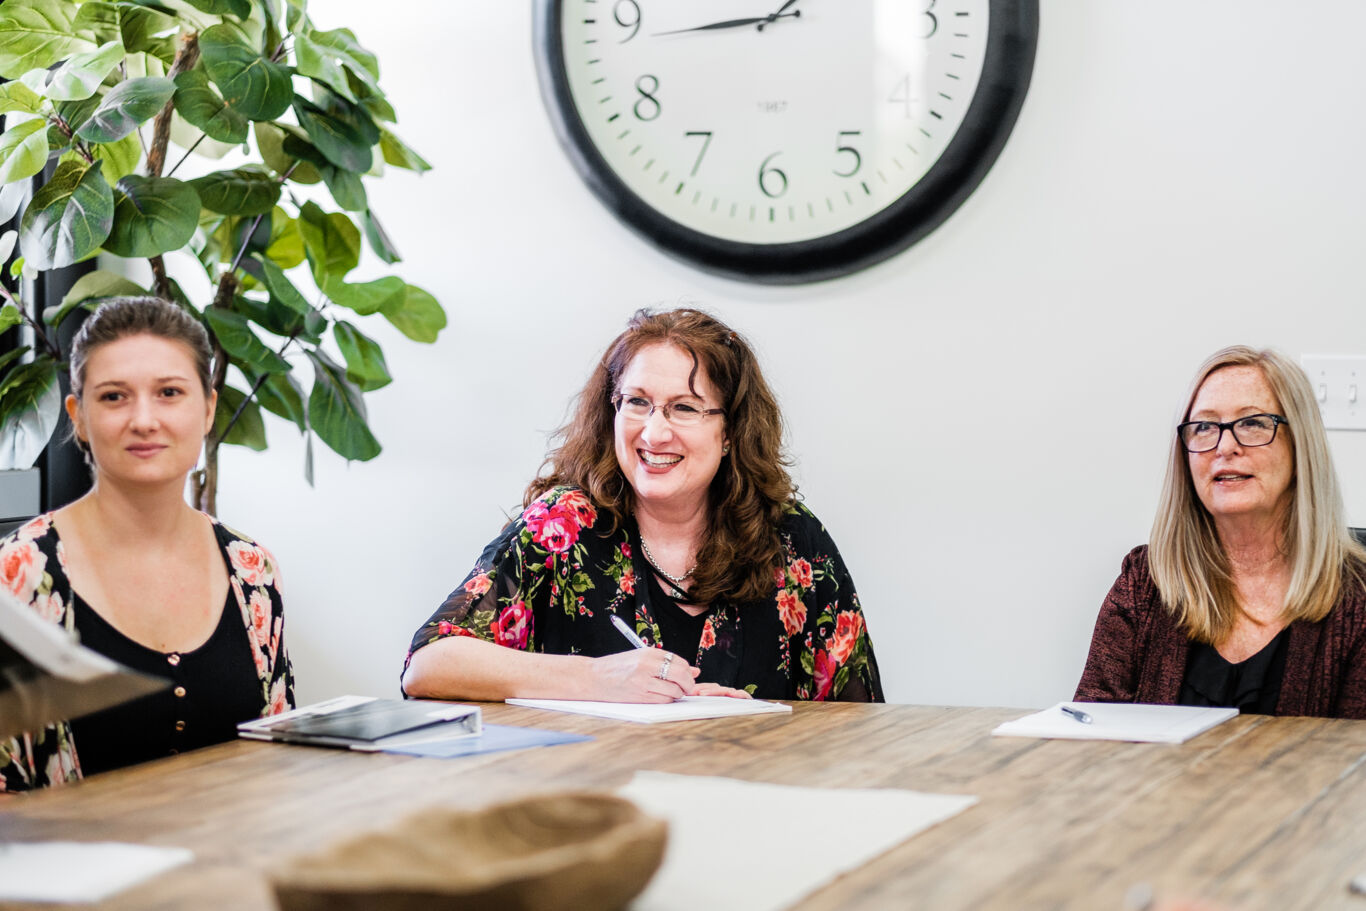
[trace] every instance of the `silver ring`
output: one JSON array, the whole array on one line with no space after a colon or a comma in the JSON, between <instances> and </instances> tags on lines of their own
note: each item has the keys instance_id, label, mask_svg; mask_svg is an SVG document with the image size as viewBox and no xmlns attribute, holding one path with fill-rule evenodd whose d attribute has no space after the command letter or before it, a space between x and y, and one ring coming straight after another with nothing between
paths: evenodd
<instances>
[{"instance_id":1,"label":"silver ring","mask_svg":"<svg viewBox=\"0 0 1366 911\"><path fill-rule=\"evenodd\" d=\"M671 653L666 655L662 664L659 672L657 675L658 679L665 680L669 679L668 674L669 668L671 663L675 656Z\"/></svg>"}]
</instances>

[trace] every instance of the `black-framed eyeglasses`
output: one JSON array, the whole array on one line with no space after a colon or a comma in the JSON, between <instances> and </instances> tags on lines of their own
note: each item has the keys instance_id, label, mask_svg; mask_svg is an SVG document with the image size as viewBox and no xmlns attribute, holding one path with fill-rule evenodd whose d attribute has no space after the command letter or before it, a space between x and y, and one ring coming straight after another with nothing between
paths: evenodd
<instances>
[{"instance_id":1,"label":"black-framed eyeglasses","mask_svg":"<svg viewBox=\"0 0 1366 911\"><path fill-rule=\"evenodd\" d=\"M1200 421L1188 421L1177 426L1178 437L1187 451L1193 453L1210 451L1219 447L1224 431L1230 431L1238 443L1246 448L1268 445L1274 441L1278 427L1290 423L1281 415L1260 413L1246 416L1230 422Z\"/></svg>"},{"instance_id":2,"label":"black-framed eyeglasses","mask_svg":"<svg viewBox=\"0 0 1366 911\"><path fill-rule=\"evenodd\" d=\"M724 408L707 409L685 401L657 404L641 396L616 394L610 400L618 413L628 420L644 422L658 409L662 411L666 421L675 426L695 426L703 422L707 416L726 413Z\"/></svg>"}]
</instances>

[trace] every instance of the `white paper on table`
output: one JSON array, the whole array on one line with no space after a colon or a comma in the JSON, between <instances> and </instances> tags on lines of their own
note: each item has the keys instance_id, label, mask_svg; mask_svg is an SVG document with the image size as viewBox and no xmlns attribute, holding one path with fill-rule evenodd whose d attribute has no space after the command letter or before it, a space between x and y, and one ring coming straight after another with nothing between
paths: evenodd
<instances>
[{"instance_id":1,"label":"white paper on table","mask_svg":"<svg viewBox=\"0 0 1366 911\"><path fill-rule=\"evenodd\" d=\"M83 902L97 901L193 859L193 853L186 849L107 842L89 843L67 842L0 843L0 901Z\"/></svg>"},{"instance_id":2,"label":"white paper on table","mask_svg":"<svg viewBox=\"0 0 1366 911\"><path fill-rule=\"evenodd\" d=\"M654 723L705 719L732 716L791 712L791 706L767 701L720 696L685 696L668 703L630 703L545 699L510 698L505 701L513 705L642 723Z\"/></svg>"},{"instance_id":3,"label":"white paper on table","mask_svg":"<svg viewBox=\"0 0 1366 911\"><path fill-rule=\"evenodd\" d=\"M642 771L618 792L648 812L669 821L668 847L660 870L632 905L633 911L776 911L789 906L844 873L852 871L914 835L961 812L978 801L974 796L925 793L905 790L812 788L748 782L728 778L681 775Z\"/></svg>"},{"instance_id":4,"label":"white paper on table","mask_svg":"<svg viewBox=\"0 0 1366 911\"><path fill-rule=\"evenodd\" d=\"M1019 736L1052 739L1105 740L1139 742L1181 743L1239 714L1237 708L1226 708L1118 703L1061 702L1048 709L999 725L991 734L999 736ZM1092 723L1084 723L1061 711L1062 706L1072 707L1089 715Z\"/></svg>"}]
</instances>

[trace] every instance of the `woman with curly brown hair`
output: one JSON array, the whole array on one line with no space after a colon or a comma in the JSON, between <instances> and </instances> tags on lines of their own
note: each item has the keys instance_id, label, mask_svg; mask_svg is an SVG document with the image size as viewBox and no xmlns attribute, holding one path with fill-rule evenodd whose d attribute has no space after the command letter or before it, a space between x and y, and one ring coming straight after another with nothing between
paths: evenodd
<instances>
[{"instance_id":1,"label":"woman with curly brown hair","mask_svg":"<svg viewBox=\"0 0 1366 911\"><path fill-rule=\"evenodd\" d=\"M408 696L486 700L527 697L661 703L689 694L788 699L882 701L880 678L856 591L834 543L816 518L797 499L782 450L782 415L745 340L708 314L683 308L662 313L638 312L608 350L579 396L577 411L524 496L524 511L484 551L467 578L415 634L402 680ZM611 620L626 622L647 648L632 648Z\"/></svg>"}]
</instances>

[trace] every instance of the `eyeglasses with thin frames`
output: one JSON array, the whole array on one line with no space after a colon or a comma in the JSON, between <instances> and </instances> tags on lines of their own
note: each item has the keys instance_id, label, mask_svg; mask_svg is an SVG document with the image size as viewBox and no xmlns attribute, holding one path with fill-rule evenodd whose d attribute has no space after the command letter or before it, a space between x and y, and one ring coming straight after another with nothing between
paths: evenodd
<instances>
[{"instance_id":1,"label":"eyeglasses with thin frames","mask_svg":"<svg viewBox=\"0 0 1366 911\"><path fill-rule=\"evenodd\" d=\"M1249 415L1230 422L1202 421L1190 421L1178 425L1177 432L1184 448L1191 453L1207 452L1216 449L1220 444L1224 432L1229 430L1240 446L1255 447L1268 445L1274 441L1279 426L1288 424L1287 419L1280 415L1260 413Z\"/></svg>"},{"instance_id":2,"label":"eyeglasses with thin frames","mask_svg":"<svg viewBox=\"0 0 1366 911\"><path fill-rule=\"evenodd\" d=\"M657 409L661 410L666 421L674 426L683 427L700 425L709 415L725 414L725 408L706 409L687 401L657 404L641 396L617 394L611 397L611 401L616 411L626 419L637 422L646 422Z\"/></svg>"}]
</instances>

